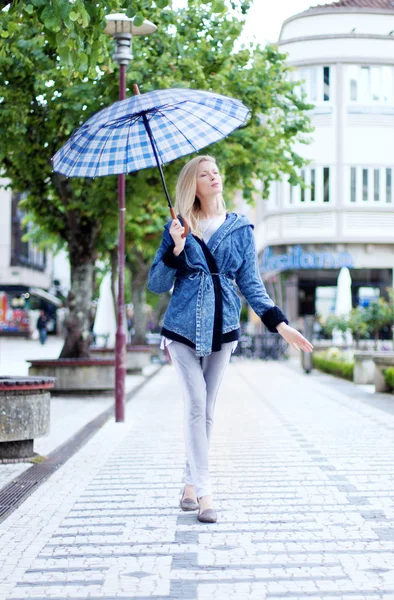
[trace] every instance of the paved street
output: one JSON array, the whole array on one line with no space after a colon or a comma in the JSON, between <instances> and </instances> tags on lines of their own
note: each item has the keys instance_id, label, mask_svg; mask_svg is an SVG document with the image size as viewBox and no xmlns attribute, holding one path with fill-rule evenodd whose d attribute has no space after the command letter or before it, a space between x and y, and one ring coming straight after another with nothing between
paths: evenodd
<instances>
[{"instance_id":1,"label":"paved street","mask_svg":"<svg viewBox=\"0 0 394 600\"><path fill-rule=\"evenodd\" d=\"M369 600L394 598L394 418L390 396L380 404L351 384L337 385L331 377L302 375L293 364L232 361L218 401L211 457L211 464L219 522L213 526L197 523L195 513L182 513L178 507L184 463L182 423L182 401L172 366L163 368L128 405L127 424L107 423L91 440L0 525L0 600L87 598L106 600L121 598L247 600L291 598Z\"/></svg>"},{"instance_id":2,"label":"paved street","mask_svg":"<svg viewBox=\"0 0 394 600\"><path fill-rule=\"evenodd\" d=\"M34 443L34 451L45 457L74 435L107 408L114 405L114 398L112 394L106 395L79 395L74 394L70 396L53 395L51 401L50 428L49 435L36 439ZM19 338L6 338L0 337L0 376L17 375L23 376L28 375L28 359L54 358L58 357L64 342L63 338L49 336L45 345L41 345L38 340L26 340ZM31 467L29 461L11 464L0 464L0 488ZM126 394L134 389L157 368L157 365L151 365L144 369L144 374L126 375Z\"/></svg>"}]
</instances>

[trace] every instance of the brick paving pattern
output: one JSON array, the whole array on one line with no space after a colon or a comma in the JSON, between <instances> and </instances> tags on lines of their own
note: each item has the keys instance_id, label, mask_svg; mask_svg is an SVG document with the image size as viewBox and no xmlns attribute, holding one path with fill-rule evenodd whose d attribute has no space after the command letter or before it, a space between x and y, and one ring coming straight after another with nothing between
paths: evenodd
<instances>
[{"instance_id":1,"label":"brick paving pattern","mask_svg":"<svg viewBox=\"0 0 394 600\"><path fill-rule=\"evenodd\" d=\"M194 600L208 598L218 600L328 599L394 599L394 415L352 395L311 377L296 372L284 363L232 361L218 401L211 454L211 468L219 519L217 524L198 524L195 513L184 513L178 508L184 467L182 400L172 367L165 367L136 397L128 407L127 424L108 423L0 526L0 600L87 598L97 600L121 598L171 600Z\"/></svg>"}]
</instances>

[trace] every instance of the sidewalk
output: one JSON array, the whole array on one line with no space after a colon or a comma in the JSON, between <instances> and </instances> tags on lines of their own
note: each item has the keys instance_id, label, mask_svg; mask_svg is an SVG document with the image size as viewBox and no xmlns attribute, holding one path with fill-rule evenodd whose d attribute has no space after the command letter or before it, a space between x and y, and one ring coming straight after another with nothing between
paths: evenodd
<instances>
[{"instance_id":1,"label":"sidewalk","mask_svg":"<svg viewBox=\"0 0 394 600\"><path fill-rule=\"evenodd\" d=\"M114 396L110 394L84 395L79 396L74 394L70 396L52 395L51 400L50 429L49 435L38 438L34 441L34 452L45 457L68 440L96 417L102 413L109 407L114 405ZM28 359L33 358L37 359L58 357L65 340L58 337L49 336L46 344L42 345L36 340L27 340L15 338L0 338L0 375L28 375ZM31 467L31 463L27 462L17 463L0 464L0 489L19 475ZM127 395L153 373L159 367L153 364L143 370L142 375L126 375L125 389Z\"/></svg>"},{"instance_id":2,"label":"sidewalk","mask_svg":"<svg viewBox=\"0 0 394 600\"><path fill-rule=\"evenodd\" d=\"M0 600L88 598L107 600L118 598L180 600L214 599L219 600L310 599L394 599L394 415L312 377L302 375L284 363L232 361L218 401L210 464L219 519L216 525L198 524L195 513L182 513L178 507L184 465L182 400L172 367L166 367L141 390L127 407L127 424L107 423L95 436L0 525Z\"/></svg>"}]
</instances>

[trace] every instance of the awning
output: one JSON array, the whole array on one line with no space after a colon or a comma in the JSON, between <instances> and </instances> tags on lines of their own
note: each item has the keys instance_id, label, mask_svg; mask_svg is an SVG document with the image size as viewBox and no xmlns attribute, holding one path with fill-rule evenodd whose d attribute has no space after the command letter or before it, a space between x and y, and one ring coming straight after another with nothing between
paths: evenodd
<instances>
[{"instance_id":1,"label":"awning","mask_svg":"<svg viewBox=\"0 0 394 600\"><path fill-rule=\"evenodd\" d=\"M40 288L29 288L29 293L34 296L47 301L48 302L54 305L59 308L59 307L63 306L63 302L58 298L52 294L51 294Z\"/></svg>"}]
</instances>

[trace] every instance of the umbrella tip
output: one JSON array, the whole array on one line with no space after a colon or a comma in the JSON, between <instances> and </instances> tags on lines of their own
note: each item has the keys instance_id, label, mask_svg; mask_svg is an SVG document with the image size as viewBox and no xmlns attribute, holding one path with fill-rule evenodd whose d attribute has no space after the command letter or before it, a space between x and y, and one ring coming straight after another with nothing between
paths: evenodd
<instances>
[{"instance_id":1,"label":"umbrella tip","mask_svg":"<svg viewBox=\"0 0 394 600\"><path fill-rule=\"evenodd\" d=\"M134 83L133 86L134 94L136 95L140 95L140 93L138 85Z\"/></svg>"}]
</instances>

